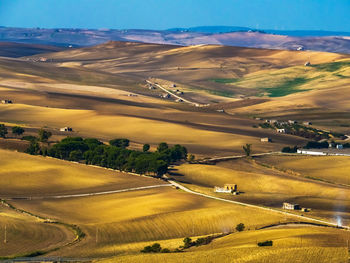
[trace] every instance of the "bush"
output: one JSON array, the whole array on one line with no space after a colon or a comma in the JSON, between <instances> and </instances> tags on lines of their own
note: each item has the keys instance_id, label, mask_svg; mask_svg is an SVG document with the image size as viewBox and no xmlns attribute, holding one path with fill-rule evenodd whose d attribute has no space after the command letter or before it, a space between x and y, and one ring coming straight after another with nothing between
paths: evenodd
<instances>
[{"instance_id":1,"label":"bush","mask_svg":"<svg viewBox=\"0 0 350 263\"><path fill-rule=\"evenodd\" d=\"M155 243L151 246L147 246L143 248L145 249L141 250L142 253L158 253L162 251L161 245L159 243ZM164 253L166 253L165 251Z\"/></svg>"},{"instance_id":2,"label":"bush","mask_svg":"<svg viewBox=\"0 0 350 263\"><path fill-rule=\"evenodd\" d=\"M283 153L296 153L297 151L297 146L293 146L295 147L284 147L282 150Z\"/></svg>"},{"instance_id":3,"label":"bush","mask_svg":"<svg viewBox=\"0 0 350 263\"><path fill-rule=\"evenodd\" d=\"M161 253L170 253L170 250L167 248L163 248L161 251Z\"/></svg>"},{"instance_id":4,"label":"bush","mask_svg":"<svg viewBox=\"0 0 350 263\"><path fill-rule=\"evenodd\" d=\"M121 138L123 139L114 139L109 141L109 144L113 146L124 148L127 148L129 146L129 142L131 142L127 139Z\"/></svg>"},{"instance_id":5,"label":"bush","mask_svg":"<svg viewBox=\"0 0 350 263\"><path fill-rule=\"evenodd\" d=\"M243 231L245 229L245 225L243 223L239 223L236 227L236 230L239 232Z\"/></svg>"},{"instance_id":6,"label":"bush","mask_svg":"<svg viewBox=\"0 0 350 263\"><path fill-rule=\"evenodd\" d=\"M270 240L270 241L259 242L258 245L259 246L273 246L273 241Z\"/></svg>"}]
</instances>

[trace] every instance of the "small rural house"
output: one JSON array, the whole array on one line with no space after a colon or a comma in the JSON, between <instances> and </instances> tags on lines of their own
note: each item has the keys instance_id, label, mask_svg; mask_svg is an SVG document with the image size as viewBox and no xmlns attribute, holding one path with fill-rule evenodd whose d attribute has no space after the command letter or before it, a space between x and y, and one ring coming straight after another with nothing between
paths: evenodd
<instances>
[{"instance_id":1,"label":"small rural house","mask_svg":"<svg viewBox=\"0 0 350 263\"><path fill-rule=\"evenodd\" d=\"M308 61L303 65L306 66L311 66L311 65L310 61Z\"/></svg>"},{"instance_id":2,"label":"small rural house","mask_svg":"<svg viewBox=\"0 0 350 263\"><path fill-rule=\"evenodd\" d=\"M261 142L271 142L271 139L267 137L265 138L261 138Z\"/></svg>"},{"instance_id":3,"label":"small rural house","mask_svg":"<svg viewBox=\"0 0 350 263\"><path fill-rule=\"evenodd\" d=\"M4 104L12 104L12 101L10 100L8 100L4 99L6 100L1 100L1 103Z\"/></svg>"},{"instance_id":4,"label":"small rural house","mask_svg":"<svg viewBox=\"0 0 350 263\"><path fill-rule=\"evenodd\" d=\"M284 202L283 205L283 209L290 210L300 210L300 205L298 204L293 204L286 202Z\"/></svg>"},{"instance_id":5,"label":"small rural house","mask_svg":"<svg viewBox=\"0 0 350 263\"><path fill-rule=\"evenodd\" d=\"M297 122L293 120L288 120L288 123L291 124L296 124Z\"/></svg>"},{"instance_id":6,"label":"small rural house","mask_svg":"<svg viewBox=\"0 0 350 263\"><path fill-rule=\"evenodd\" d=\"M337 143L336 148L340 150L341 149L343 149L343 145L342 144L338 144Z\"/></svg>"},{"instance_id":7,"label":"small rural house","mask_svg":"<svg viewBox=\"0 0 350 263\"><path fill-rule=\"evenodd\" d=\"M60 131L65 132L71 132L74 130L70 127L62 127L64 128L60 128Z\"/></svg>"},{"instance_id":8,"label":"small rural house","mask_svg":"<svg viewBox=\"0 0 350 263\"><path fill-rule=\"evenodd\" d=\"M221 193L230 193L234 194L235 192L237 195L237 185L235 184L225 184L224 187L220 187L216 186L214 188L214 192Z\"/></svg>"},{"instance_id":9,"label":"small rural house","mask_svg":"<svg viewBox=\"0 0 350 263\"><path fill-rule=\"evenodd\" d=\"M276 129L278 133L286 133L286 130L283 128L279 129Z\"/></svg>"},{"instance_id":10,"label":"small rural house","mask_svg":"<svg viewBox=\"0 0 350 263\"><path fill-rule=\"evenodd\" d=\"M308 126L311 125L312 125L312 123L307 121L304 121L303 124L304 125Z\"/></svg>"}]
</instances>

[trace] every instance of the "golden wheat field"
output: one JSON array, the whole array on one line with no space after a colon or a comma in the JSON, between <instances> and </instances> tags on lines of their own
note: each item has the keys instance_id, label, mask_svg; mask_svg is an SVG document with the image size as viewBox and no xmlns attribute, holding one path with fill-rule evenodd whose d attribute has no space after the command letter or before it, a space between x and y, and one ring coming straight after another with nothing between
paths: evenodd
<instances>
[{"instance_id":1,"label":"golden wheat field","mask_svg":"<svg viewBox=\"0 0 350 263\"><path fill-rule=\"evenodd\" d=\"M315 180L298 176L267 167L259 164L253 160L237 160L222 162L216 165L208 165L186 164L175 167L173 171L173 177L180 181L185 183L190 188L213 195L213 186L222 186L227 183L232 184L237 184L239 190L243 194L236 196L232 196L225 194L217 194L222 197L250 203L281 208L283 202L294 202L299 204L303 207L312 208L308 215L320 218L325 218L335 223L341 218L342 223L348 224L350 217L349 212L347 208L350 203L350 193L347 187L326 183L319 180Z\"/></svg>"},{"instance_id":2,"label":"golden wheat field","mask_svg":"<svg viewBox=\"0 0 350 263\"><path fill-rule=\"evenodd\" d=\"M333 183L338 184L350 185L350 175L349 177L350 167L349 169L350 158L345 156L318 156L320 157L312 156L290 155L286 156L281 155L279 156L266 156L257 158L257 161L269 165L276 167L276 169L280 169L289 172L298 176L309 178L313 178L316 180L322 180Z\"/></svg>"},{"instance_id":3,"label":"golden wheat field","mask_svg":"<svg viewBox=\"0 0 350 263\"><path fill-rule=\"evenodd\" d=\"M28 215L23 214L16 212L0 203L0 239L1 243L0 248L0 257L22 256L30 254L36 251L40 251L48 249L53 249L64 245L74 240L74 236L72 232L68 230L64 227L56 224L48 224Z\"/></svg>"},{"instance_id":4,"label":"golden wheat field","mask_svg":"<svg viewBox=\"0 0 350 263\"><path fill-rule=\"evenodd\" d=\"M5 150L0 150L0 179L1 197L24 197L49 196L67 194L90 193L123 189L134 187L163 184L163 181L139 176L133 176L123 173L102 168L88 166L81 164L73 163L47 157L33 156L23 153Z\"/></svg>"},{"instance_id":5,"label":"golden wheat field","mask_svg":"<svg viewBox=\"0 0 350 263\"><path fill-rule=\"evenodd\" d=\"M124 252L122 249L131 248L134 243L137 252L145 242L183 238L187 236L200 236L233 231L238 223L243 222L248 230L283 221L295 219L267 211L261 211L253 208L216 201L182 192L169 187L160 188L101 196L58 200L52 200L10 201L16 206L22 209L31 211L42 216L48 217L72 224L77 224L86 232L87 236L82 242L71 248L67 248L59 252L70 256L95 257L111 255Z\"/></svg>"},{"instance_id":6,"label":"golden wheat field","mask_svg":"<svg viewBox=\"0 0 350 263\"><path fill-rule=\"evenodd\" d=\"M212 241L209 245L192 248L183 253L176 253L152 255L129 255L98 261L96 262L133 262L137 261L146 262L217 262L235 262L239 263L248 262L284 263L291 262L308 262L312 263L321 262L346 262L348 257L347 248L347 241L349 237L347 232L319 227L286 226L282 227L254 231L247 231L240 233L235 233ZM265 241L268 240L273 240L273 247L266 248L257 246L257 242ZM166 247L168 243L160 242L162 247Z\"/></svg>"}]
</instances>

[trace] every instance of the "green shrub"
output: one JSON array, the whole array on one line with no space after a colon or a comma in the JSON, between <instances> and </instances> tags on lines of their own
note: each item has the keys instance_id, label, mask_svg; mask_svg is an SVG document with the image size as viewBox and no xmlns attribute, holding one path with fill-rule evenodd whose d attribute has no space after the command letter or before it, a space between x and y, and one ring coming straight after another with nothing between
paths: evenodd
<instances>
[{"instance_id":1,"label":"green shrub","mask_svg":"<svg viewBox=\"0 0 350 263\"><path fill-rule=\"evenodd\" d=\"M269 241L260 242L259 241L258 246L273 246L273 241L269 240Z\"/></svg>"}]
</instances>

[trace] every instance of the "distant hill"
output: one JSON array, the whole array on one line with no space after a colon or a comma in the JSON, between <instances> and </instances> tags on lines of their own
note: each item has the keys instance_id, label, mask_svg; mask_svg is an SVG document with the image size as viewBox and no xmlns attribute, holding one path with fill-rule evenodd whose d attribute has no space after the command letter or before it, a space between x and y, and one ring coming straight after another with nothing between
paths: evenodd
<instances>
[{"instance_id":1,"label":"distant hill","mask_svg":"<svg viewBox=\"0 0 350 263\"><path fill-rule=\"evenodd\" d=\"M243 32L256 32L272 34L291 36L305 37L314 36L320 37L329 36L350 36L350 32L336 31L311 30L279 30L265 29L261 30L252 28L245 27L227 26L198 26L200 27L178 28L174 28L168 29L168 31L181 32L189 32L206 33L215 34L220 33Z\"/></svg>"},{"instance_id":2,"label":"distant hill","mask_svg":"<svg viewBox=\"0 0 350 263\"><path fill-rule=\"evenodd\" d=\"M15 43L5 42L0 42L0 56L3 57L11 57L15 58L25 56L38 55L36 54L44 53L60 51L64 50L64 48L60 47L44 45L32 44Z\"/></svg>"},{"instance_id":3,"label":"distant hill","mask_svg":"<svg viewBox=\"0 0 350 263\"><path fill-rule=\"evenodd\" d=\"M65 47L92 46L111 41L128 41L148 43L167 44L185 46L204 44L208 44L234 46L258 48L293 50L308 50L350 54L350 37L347 37L348 33L320 31L276 31L272 30L260 31L243 27L219 27L210 27L178 28L166 30L142 30L136 29L126 30L104 29L52 29L30 28L12 28L0 27L0 41L58 46Z\"/></svg>"}]
</instances>

